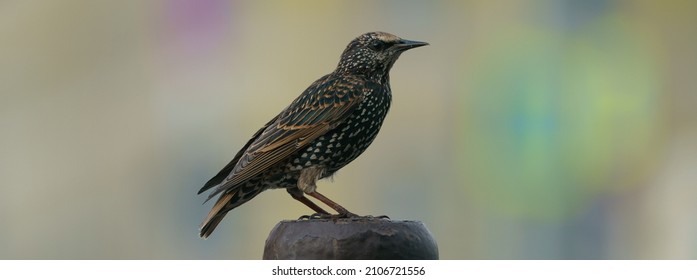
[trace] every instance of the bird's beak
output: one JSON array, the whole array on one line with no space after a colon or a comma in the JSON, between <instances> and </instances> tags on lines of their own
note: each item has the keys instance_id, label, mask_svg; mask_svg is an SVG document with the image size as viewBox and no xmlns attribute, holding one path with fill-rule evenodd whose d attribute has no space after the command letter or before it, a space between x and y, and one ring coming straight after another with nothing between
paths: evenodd
<instances>
[{"instance_id":1,"label":"bird's beak","mask_svg":"<svg viewBox=\"0 0 697 280\"><path fill-rule=\"evenodd\" d=\"M406 50L418 47L429 45L428 43L424 42L401 39L398 43L394 45L395 48L400 51L406 51Z\"/></svg>"}]
</instances>

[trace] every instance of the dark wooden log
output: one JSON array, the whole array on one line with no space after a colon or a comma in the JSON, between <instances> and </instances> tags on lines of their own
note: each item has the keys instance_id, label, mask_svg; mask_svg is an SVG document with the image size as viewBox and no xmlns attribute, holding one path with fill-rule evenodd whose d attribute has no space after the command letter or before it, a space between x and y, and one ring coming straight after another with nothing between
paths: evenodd
<instances>
[{"instance_id":1,"label":"dark wooden log","mask_svg":"<svg viewBox=\"0 0 697 280\"><path fill-rule=\"evenodd\" d=\"M266 241L263 258L267 260L294 259L356 259L360 260L373 259L438 259L438 250L436 242L429 231L421 221L395 221L387 219L373 218L352 218L350 219L329 219L287 220L279 222L270 233Z\"/></svg>"}]
</instances>

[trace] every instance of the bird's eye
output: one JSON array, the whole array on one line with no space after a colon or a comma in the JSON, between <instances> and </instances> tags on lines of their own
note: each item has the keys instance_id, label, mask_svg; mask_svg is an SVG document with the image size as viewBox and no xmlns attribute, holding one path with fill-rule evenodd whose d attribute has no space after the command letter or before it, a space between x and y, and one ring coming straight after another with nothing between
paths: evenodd
<instances>
[{"instance_id":1,"label":"bird's eye","mask_svg":"<svg viewBox=\"0 0 697 280\"><path fill-rule=\"evenodd\" d=\"M369 44L371 45L369 46L372 50L377 51L381 51L385 49L387 45L385 42L381 41L373 41L373 42Z\"/></svg>"}]
</instances>

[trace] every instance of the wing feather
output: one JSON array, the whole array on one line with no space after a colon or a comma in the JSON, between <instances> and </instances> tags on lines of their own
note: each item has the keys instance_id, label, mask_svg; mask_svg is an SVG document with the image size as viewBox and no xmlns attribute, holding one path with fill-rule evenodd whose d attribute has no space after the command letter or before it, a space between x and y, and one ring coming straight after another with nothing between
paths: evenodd
<instances>
[{"instance_id":1,"label":"wing feather","mask_svg":"<svg viewBox=\"0 0 697 280\"><path fill-rule=\"evenodd\" d=\"M244 154L246 150L263 131L272 123L276 121L276 117L270 121L264 126L256 132L240 151L235 155L231 161L212 178L197 192L200 194L211 188L215 187L221 184L229 175L232 171L236 164Z\"/></svg>"}]
</instances>

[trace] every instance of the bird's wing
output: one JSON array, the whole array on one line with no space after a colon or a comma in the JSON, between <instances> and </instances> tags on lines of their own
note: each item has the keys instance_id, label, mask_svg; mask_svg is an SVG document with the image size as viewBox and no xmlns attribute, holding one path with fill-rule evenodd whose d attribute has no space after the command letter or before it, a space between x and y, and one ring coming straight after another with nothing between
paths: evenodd
<instances>
[{"instance_id":1,"label":"bird's wing","mask_svg":"<svg viewBox=\"0 0 697 280\"><path fill-rule=\"evenodd\" d=\"M275 118L266 127L261 133L257 132L255 136L247 145L237 161L228 176L221 182L216 190L210 194L209 199L224 191L256 176L275 164L281 161L338 125L356 108L363 98L366 88L360 79L349 77L338 77L331 75L327 75L314 83Z\"/></svg>"},{"instance_id":2,"label":"bird's wing","mask_svg":"<svg viewBox=\"0 0 697 280\"><path fill-rule=\"evenodd\" d=\"M222 169L201 188L197 193L200 194L211 188L221 184L231 173L236 164L243 155L248 148L259 136L268 126L276 121L277 117L275 117L256 132L251 138L245 145L242 149L240 149L230 162Z\"/></svg>"}]
</instances>

